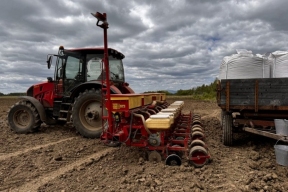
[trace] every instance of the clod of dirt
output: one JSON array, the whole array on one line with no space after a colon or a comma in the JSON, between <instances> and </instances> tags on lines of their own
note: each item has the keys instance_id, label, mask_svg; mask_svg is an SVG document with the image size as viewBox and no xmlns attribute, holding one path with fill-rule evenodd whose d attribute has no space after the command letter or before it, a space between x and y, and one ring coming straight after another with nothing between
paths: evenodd
<instances>
[{"instance_id":1,"label":"clod of dirt","mask_svg":"<svg viewBox=\"0 0 288 192\"><path fill-rule=\"evenodd\" d=\"M257 161L261 158L259 152L254 151L250 151L252 152L249 154L250 159L255 160L253 161Z\"/></svg>"},{"instance_id":2,"label":"clod of dirt","mask_svg":"<svg viewBox=\"0 0 288 192\"><path fill-rule=\"evenodd\" d=\"M256 162L254 161L248 160L247 162L249 167L252 169L257 170L260 164L258 163L260 162Z\"/></svg>"},{"instance_id":3,"label":"clod of dirt","mask_svg":"<svg viewBox=\"0 0 288 192\"><path fill-rule=\"evenodd\" d=\"M53 158L55 159L53 160L58 161L62 161L63 160L62 156L57 156Z\"/></svg>"}]
</instances>

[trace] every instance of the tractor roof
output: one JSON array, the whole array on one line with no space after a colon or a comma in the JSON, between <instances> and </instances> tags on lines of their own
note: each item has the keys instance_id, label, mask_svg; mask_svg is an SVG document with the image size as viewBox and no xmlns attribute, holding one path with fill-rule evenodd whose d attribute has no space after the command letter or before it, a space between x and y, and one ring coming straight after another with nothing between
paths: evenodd
<instances>
[{"instance_id":1,"label":"tractor roof","mask_svg":"<svg viewBox=\"0 0 288 192\"><path fill-rule=\"evenodd\" d=\"M102 47L98 48L82 48L68 49L68 51L79 52L89 54L104 54L104 48ZM121 54L123 53L117 51L117 50L110 48L108 48L108 54L118 59L124 59L125 57L125 55Z\"/></svg>"}]
</instances>

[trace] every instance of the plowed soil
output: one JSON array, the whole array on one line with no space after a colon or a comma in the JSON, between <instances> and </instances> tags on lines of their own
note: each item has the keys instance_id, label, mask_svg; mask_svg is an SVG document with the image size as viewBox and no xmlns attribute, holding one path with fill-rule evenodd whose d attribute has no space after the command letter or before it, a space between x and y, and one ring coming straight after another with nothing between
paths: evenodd
<instances>
[{"instance_id":1,"label":"plowed soil","mask_svg":"<svg viewBox=\"0 0 288 192\"><path fill-rule=\"evenodd\" d=\"M158 163L146 161L144 152L136 148L128 147L123 145L117 148L106 147L97 139L90 139L84 138L77 134L72 125L58 126L48 126L43 123L38 133L28 134L16 134L7 127L7 110L18 100L0 98L0 191L59 191L63 192L78 191L124 191L222 191L272 191L288 191L288 168L277 164L274 149L275 140L247 133L239 133L234 147L225 147L221 142L220 110L215 102L205 101L184 100L185 104L184 112L192 111L201 115L205 130L206 142L209 148L211 156L211 162L201 168L195 168L185 163L180 166L165 166L164 162ZM174 102L170 98L167 102Z\"/></svg>"}]
</instances>

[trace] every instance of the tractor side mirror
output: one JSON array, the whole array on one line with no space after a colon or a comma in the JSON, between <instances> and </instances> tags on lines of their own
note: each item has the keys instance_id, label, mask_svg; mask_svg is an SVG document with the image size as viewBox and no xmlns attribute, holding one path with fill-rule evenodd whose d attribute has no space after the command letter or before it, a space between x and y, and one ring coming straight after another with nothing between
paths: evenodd
<instances>
[{"instance_id":1,"label":"tractor side mirror","mask_svg":"<svg viewBox=\"0 0 288 192\"><path fill-rule=\"evenodd\" d=\"M47 64L48 69L52 68L51 67L52 60L53 56L51 55L48 57Z\"/></svg>"}]
</instances>

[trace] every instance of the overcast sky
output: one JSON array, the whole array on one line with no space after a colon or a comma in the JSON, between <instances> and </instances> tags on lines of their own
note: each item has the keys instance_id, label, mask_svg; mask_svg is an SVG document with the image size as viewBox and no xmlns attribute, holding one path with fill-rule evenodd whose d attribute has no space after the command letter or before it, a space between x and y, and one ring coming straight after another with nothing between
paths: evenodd
<instances>
[{"instance_id":1,"label":"overcast sky","mask_svg":"<svg viewBox=\"0 0 288 192\"><path fill-rule=\"evenodd\" d=\"M103 47L103 39L102 30L95 26L97 20L89 13L106 12L109 24L108 35L108 46L122 52L125 56L124 63L126 76L126 80L136 92L163 90L171 90L188 89L213 82L218 75L221 62L224 56L236 53L236 49L246 49L251 50L255 53L265 53L280 50L287 50L288 29L287 16L288 5L287 0L169 0L107 0L103 1L97 0L0 0L0 92L4 93L17 92L25 92L31 85L45 80L49 76L53 77L53 69L48 70L46 62L47 54L56 54L59 46L62 45L66 48L95 47Z\"/></svg>"}]
</instances>

